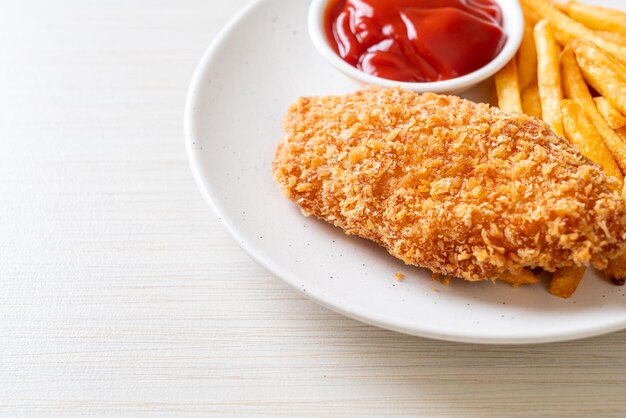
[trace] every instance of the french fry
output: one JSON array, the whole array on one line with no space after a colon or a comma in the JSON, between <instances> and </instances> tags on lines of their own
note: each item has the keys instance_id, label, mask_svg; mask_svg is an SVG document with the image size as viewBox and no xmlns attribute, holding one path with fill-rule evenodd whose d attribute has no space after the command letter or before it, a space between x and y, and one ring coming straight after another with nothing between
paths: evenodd
<instances>
[{"instance_id":1,"label":"french fry","mask_svg":"<svg viewBox=\"0 0 626 418\"><path fill-rule=\"evenodd\" d=\"M541 99L540 99L537 81L533 79L533 81L522 93L522 98L521 96L523 110L525 114L541 119L542 117Z\"/></svg>"},{"instance_id":2,"label":"french fry","mask_svg":"<svg viewBox=\"0 0 626 418\"><path fill-rule=\"evenodd\" d=\"M552 26L555 38L559 44L564 45L577 38L585 39L592 42L609 53L622 62L626 62L626 45L606 39L587 27L581 23L574 20L567 15L563 13L547 0L521 0L524 9L528 10L544 19L548 20Z\"/></svg>"},{"instance_id":3,"label":"french fry","mask_svg":"<svg viewBox=\"0 0 626 418\"><path fill-rule=\"evenodd\" d=\"M561 71L564 90L566 97L574 100L579 104L602 137L606 146L612 154L622 173L626 172L626 145L614 130L607 124L602 116L597 109L590 93L585 83L582 75L571 47L567 46L561 55Z\"/></svg>"},{"instance_id":4,"label":"french fry","mask_svg":"<svg viewBox=\"0 0 626 418\"><path fill-rule=\"evenodd\" d=\"M622 172L626 171L626 146L620 137L606 122L596 107L592 97L585 83L572 48L568 45L561 55L561 71L563 78L563 83L565 94L568 98L574 99L584 111L587 116L592 122L602 137L606 146L611 152L615 160ZM623 254L616 259L610 261L608 267L603 270L603 274L614 284L619 285L623 285L626 280L626 254Z\"/></svg>"},{"instance_id":5,"label":"french fry","mask_svg":"<svg viewBox=\"0 0 626 418\"><path fill-rule=\"evenodd\" d=\"M605 39L609 41L621 44L626 45L626 34L614 32L602 31L595 31L596 35Z\"/></svg>"},{"instance_id":6,"label":"french fry","mask_svg":"<svg viewBox=\"0 0 626 418\"><path fill-rule=\"evenodd\" d=\"M586 271L586 267L568 267L557 270L553 275L550 283L549 292L554 295L563 298L569 298L575 292Z\"/></svg>"},{"instance_id":7,"label":"french fry","mask_svg":"<svg viewBox=\"0 0 626 418\"><path fill-rule=\"evenodd\" d=\"M616 10L604 7L591 5L575 1L568 1L562 8L571 18L579 22L592 29L602 30L626 34L626 13Z\"/></svg>"},{"instance_id":8,"label":"french fry","mask_svg":"<svg viewBox=\"0 0 626 418\"><path fill-rule=\"evenodd\" d=\"M611 128L617 130L625 126L626 126L626 117L617 109L613 103L604 97L595 97L594 99L597 108L600 113Z\"/></svg>"},{"instance_id":9,"label":"french fry","mask_svg":"<svg viewBox=\"0 0 626 418\"><path fill-rule=\"evenodd\" d=\"M499 277L499 280L506 282L510 284L515 287L518 287L522 285L534 284L539 282L539 280L533 273L528 270L522 270L518 273L507 272L503 274Z\"/></svg>"},{"instance_id":10,"label":"french fry","mask_svg":"<svg viewBox=\"0 0 626 418\"><path fill-rule=\"evenodd\" d=\"M620 61L612 55L607 53L600 48L599 50L603 53L606 60L610 61L609 65L613 68L619 73L620 77L626 81L626 62L622 62ZM592 43L587 42L587 45L592 44ZM581 42L581 40L576 40L577 42Z\"/></svg>"},{"instance_id":11,"label":"french fry","mask_svg":"<svg viewBox=\"0 0 626 418\"><path fill-rule=\"evenodd\" d=\"M517 54L517 60L520 91L524 91L537 76L537 55L533 31L533 27L527 19L525 22L523 39Z\"/></svg>"},{"instance_id":12,"label":"french fry","mask_svg":"<svg viewBox=\"0 0 626 418\"><path fill-rule=\"evenodd\" d=\"M497 93L495 88L493 88L490 95L490 104L494 106L498 106L498 100Z\"/></svg>"},{"instance_id":13,"label":"french fry","mask_svg":"<svg viewBox=\"0 0 626 418\"><path fill-rule=\"evenodd\" d=\"M604 50L612 55L613 57L621 62L626 62L626 45L616 42L607 39L592 32L590 35L589 40Z\"/></svg>"},{"instance_id":14,"label":"french fry","mask_svg":"<svg viewBox=\"0 0 626 418\"><path fill-rule=\"evenodd\" d=\"M549 124L554 132L561 136L564 134L562 120L560 104L563 96L559 66L558 49L551 27L547 20L542 20L534 27L534 34L537 52L537 71L539 94L541 99L542 117L545 122Z\"/></svg>"},{"instance_id":15,"label":"french fry","mask_svg":"<svg viewBox=\"0 0 626 418\"><path fill-rule=\"evenodd\" d=\"M510 112L522 112L521 95L519 85L518 74L516 60L512 59L505 67L496 74L495 81L498 105L502 110Z\"/></svg>"},{"instance_id":16,"label":"french fry","mask_svg":"<svg viewBox=\"0 0 626 418\"><path fill-rule=\"evenodd\" d=\"M623 186L623 177L621 172L613 157L595 127L585 114L583 110L578 103L570 99L566 99L561 102L564 128L566 138L573 144L578 147L582 154L598 164L602 167L605 173L616 178L619 182L619 191Z\"/></svg>"},{"instance_id":17,"label":"french fry","mask_svg":"<svg viewBox=\"0 0 626 418\"><path fill-rule=\"evenodd\" d=\"M626 142L626 127L624 127L616 130L616 132L621 139L625 142ZM625 193L625 197L626 199L626 195Z\"/></svg>"},{"instance_id":18,"label":"french fry","mask_svg":"<svg viewBox=\"0 0 626 418\"><path fill-rule=\"evenodd\" d=\"M566 6L567 5L559 0L550 0L551 5L560 11L565 13Z\"/></svg>"},{"instance_id":19,"label":"french fry","mask_svg":"<svg viewBox=\"0 0 626 418\"><path fill-rule=\"evenodd\" d=\"M622 253L619 257L615 259L610 261L607 268L603 270L604 275L609 279L611 283L617 286L623 286L626 282L626 253Z\"/></svg>"},{"instance_id":20,"label":"french fry","mask_svg":"<svg viewBox=\"0 0 626 418\"><path fill-rule=\"evenodd\" d=\"M592 31L580 23L573 20L560 11L549 2L544 0L519 0L526 14L534 15L538 21L544 19L548 20L552 24L554 32L555 38L559 44L564 45L584 33Z\"/></svg>"},{"instance_id":21,"label":"french fry","mask_svg":"<svg viewBox=\"0 0 626 418\"><path fill-rule=\"evenodd\" d=\"M542 18L539 14L535 12L535 10L529 7L527 7L522 1L521 6L522 8L525 21L525 24L529 25L530 27L534 27L538 21L542 19Z\"/></svg>"},{"instance_id":22,"label":"french fry","mask_svg":"<svg viewBox=\"0 0 626 418\"><path fill-rule=\"evenodd\" d=\"M571 45L585 80L597 91L612 102L622 113L626 113L626 74L620 72L619 66L605 53L592 43L581 40L574 40Z\"/></svg>"},{"instance_id":23,"label":"french fry","mask_svg":"<svg viewBox=\"0 0 626 418\"><path fill-rule=\"evenodd\" d=\"M614 159L594 126L585 115L581 107L574 100L562 100L562 111L565 134L568 140L579 148L581 153L602 166L606 173L614 177L620 182L619 186L622 190L624 186L622 174ZM549 290L554 295L565 298L570 297L576 289L584 274L584 268L567 268L559 270L553 275ZM608 268L604 273L614 284L626 277L626 260L618 259L609 264Z\"/></svg>"},{"instance_id":24,"label":"french fry","mask_svg":"<svg viewBox=\"0 0 626 418\"><path fill-rule=\"evenodd\" d=\"M574 100L562 100L562 111L565 133L568 140L579 148L581 153L602 166L606 173L614 177L620 182L619 186L622 191L624 184L622 175L614 159L605 145L592 123L588 120L580 106ZM566 298L570 297L576 289L584 274L585 269L579 268L560 269L553 275L549 290L554 295ZM617 284L626 277L626 259L623 257L611 262L604 273L613 283Z\"/></svg>"}]
</instances>

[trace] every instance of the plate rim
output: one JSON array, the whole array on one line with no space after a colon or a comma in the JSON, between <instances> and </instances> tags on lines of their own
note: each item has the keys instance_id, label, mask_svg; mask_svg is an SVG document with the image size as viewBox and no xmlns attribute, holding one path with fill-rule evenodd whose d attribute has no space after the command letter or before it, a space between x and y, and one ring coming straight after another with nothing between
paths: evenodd
<instances>
[{"instance_id":1,"label":"plate rim","mask_svg":"<svg viewBox=\"0 0 626 418\"><path fill-rule=\"evenodd\" d=\"M252 0L238 11L217 34L206 49L195 69L187 91L184 110L183 127L186 152L192 174L196 184L204 198L228 233L241 249L260 266L307 299L349 318L381 328L409 335L443 341L487 345L519 345L542 344L577 340L611 333L626 329L626 321L600 326L589 326L581 329L555 333L534 334L522 333L518 336L499 337L471 331L457 332L443 330L439 327L430 327L423 323L404 323L395 318L371 312L362 312L358 309L352 309L345 301L324 295L309 287L305 292L287 273L282 271L279 265L257 253L255 249L248 245L234 224L228 221L228 217L219 204L211 186L211 180L204 174L198 150L194 147L195 129L195 104L199 98L199 91L208 67L219 50L222 43L238 28L238 24L256 8L270 0Z\"/></svg>"}]
</instances>

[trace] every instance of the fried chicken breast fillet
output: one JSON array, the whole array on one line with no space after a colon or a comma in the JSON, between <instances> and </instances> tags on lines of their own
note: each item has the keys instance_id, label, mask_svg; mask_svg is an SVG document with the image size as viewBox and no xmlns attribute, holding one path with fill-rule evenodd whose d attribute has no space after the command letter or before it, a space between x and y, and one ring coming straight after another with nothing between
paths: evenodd
<instances>
[{"instance_id":1,"label":"fried chicken breast fillet","mask_svg":"<svg viewBox=\"0 0 626 418\"><path fill-rule=\"evenodd\" d=\"M521 114L509 114L483 104L477 104L457 97L432 94L418 94L400 89L371 88L344 96L302 98L290 108L283 123L287 134L278 147L273 164L274 175L287 197L296 202L306 216L313 215L343 229L347 233L374 241L408 264L427 268L436 273L460 277L471 281L494 279L507 272L518 272L522 269L540 267L548 271L570 266L592 265L600 269L621 252L626 240L626 204L619 194L617 181L603 173L600 167L585 157L566 140L552 132L544 122Z\"/></svg>"}]
</instances>

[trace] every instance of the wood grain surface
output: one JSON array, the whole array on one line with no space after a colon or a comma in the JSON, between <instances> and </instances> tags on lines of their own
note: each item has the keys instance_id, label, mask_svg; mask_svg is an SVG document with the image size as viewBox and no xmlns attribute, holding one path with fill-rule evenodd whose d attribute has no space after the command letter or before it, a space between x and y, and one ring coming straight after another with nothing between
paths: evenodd
<instances>
[{"instance_id":1,"label":"wood grain surface","mask_svg":"<svg viewBox=\"0 0 626 418\"><path fill-rule=\"evenodd\" d=\"M0 416L245 416L286 417L411 416L434 417L575 417L626 416L626 332L577 342L525 347L486 347L439 342L396 334L349 320L300 297L251 261L228 237L197 191L187 164L182 132L184 98L193 70L212 37L246 1L193 0L169 1L6 0L0 2L0 377Z\"/></svg>"}]
</instances>

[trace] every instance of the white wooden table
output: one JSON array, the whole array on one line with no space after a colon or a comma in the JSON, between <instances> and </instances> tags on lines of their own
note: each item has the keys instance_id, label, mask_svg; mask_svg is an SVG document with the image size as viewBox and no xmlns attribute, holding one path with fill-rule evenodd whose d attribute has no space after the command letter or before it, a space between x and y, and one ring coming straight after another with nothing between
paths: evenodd
<instances>
[{"instance_id":1,"label":"white wooden table","mask_svg":"<svg viewBox=\"0 0 626 418\"><path fill-rule=\"evenodd\" d=\"M202 52L222 25L246 0L102 0L4 0L0 6L0 416L298 416L460 416L489 417L626 416L626 332L578 342L529 347L485 347L439 342L395 334L344 318L297 295L250 260L226 234L199 194L189 172L182 137L182 114L187 85Z\"/></svg>"}]
</instances>

